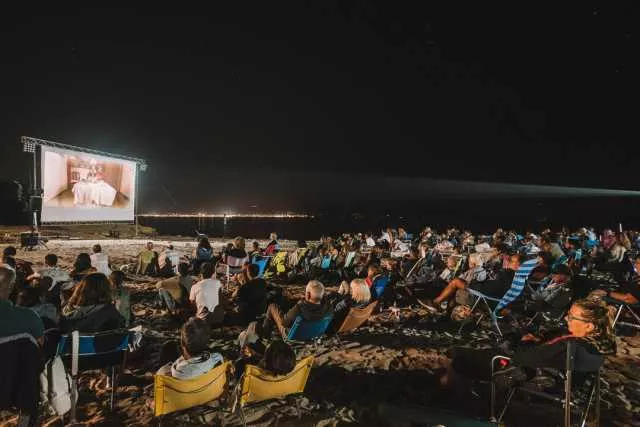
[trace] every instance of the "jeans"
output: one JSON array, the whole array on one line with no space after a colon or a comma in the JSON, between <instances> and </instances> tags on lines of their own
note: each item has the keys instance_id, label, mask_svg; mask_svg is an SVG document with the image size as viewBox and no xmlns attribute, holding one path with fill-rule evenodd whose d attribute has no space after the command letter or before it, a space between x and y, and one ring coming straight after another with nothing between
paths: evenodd
<instances>
[{"instance_id":1,"label":"jeans","mask_svg":"<svg viewBox=\"0 0 640 427\"><path fill-rule=\"evenodd\" d=\"M174 310L175 308L176 303L169 292L167 290L163 289L159 289L158 292L159 296L159 300L164 303L169 310Z\"/></svg>"}]
</instances>

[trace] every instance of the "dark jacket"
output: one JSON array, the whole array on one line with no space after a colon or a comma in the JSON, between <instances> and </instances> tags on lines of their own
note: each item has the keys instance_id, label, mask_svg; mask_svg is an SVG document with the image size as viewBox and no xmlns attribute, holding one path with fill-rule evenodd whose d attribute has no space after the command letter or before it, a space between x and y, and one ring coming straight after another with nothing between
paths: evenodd
<instances>
[{"instance_id":1,"label":"dark jacket","mask_svg":"<svg viewBox=\"0 0 640 427\"><path fill-rule=\"evenodd\" d=\"M238 292L238 312L243 323L244 324L257 320L257 318L265 313L267 305L267 285L265 280L260 278L256 278L241 286Z\"/></svg>"},{"instance_id":2,"label":"dark jacket","mask_svg":"<svg viewBox=\"0 0 640 427\"><path fill-rule=\"evenodd\" d=\"M40 399L40 386L39 375L42 370L42 360L39 347L28 337L16 339L12 337L1 337L0 341L5 340L0 345L0 354L2 354L2 363L0 363L0 399L0 409L18 408L34 416L38 414L38 403Z\"/></svg>"},{"instance_id":3,"label":"dark jacket","mask_svg":"<svg viewBox=\"0 0 640 427\"><path fill-rule=\"evenodd\" d=\"M518 347L512 359L516 365L528 368L540 368L544 367L562 370L566 369L566 361L567 343L571 340L575 345L577 353L585 353L589 355L598 356L599 352L594 346L585 340L566 335L552 339L542 344L523 344ZM578 370L594 370L598 367L590 366L580 366ZM588 358L581 358L584 362Z\"/></svg>"},{"instance_id":4,"label":"dark jacket","mask_svg":"<svg viewBox=\"0 0 640 427\"><path fill-rule=\"evenodd\" d=\"M102 304L98 305L78 307L72 312L62 317L60 323L60 329L64 332L70 332L76 330L86 333L102 332L124 328L126 323L124 318L119 312L113 304Z\"/></svg>"},{"instance_id":5,"label":"dark jacket","mask_svg":"<svg viewBox=\"0 0 640 427\"><path fill-rule=\"evenodd\" d=\"M285 314L283 321L284 327L289 328L294 322L297 316L301 315L304 320L316 321L322 318L331 311L331 307L327 300L328 299L323 299L320 304L314 304L304 300L299 302Z\"/></svg>"}]
</instances>

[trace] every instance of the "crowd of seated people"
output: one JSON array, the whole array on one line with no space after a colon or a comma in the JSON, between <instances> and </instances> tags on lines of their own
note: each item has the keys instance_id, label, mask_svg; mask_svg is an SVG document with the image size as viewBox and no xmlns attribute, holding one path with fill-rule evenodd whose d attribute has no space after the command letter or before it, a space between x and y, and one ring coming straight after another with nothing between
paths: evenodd
<instances>
[{"instance_id":1,"label":"crowd of seated people","mask_svg":"<svg viewBox=\"0 0 640 427\"><path fill-rule=\"evenodd\" d=\"M163 269L153 243L149 242L138 255L135 273L164 277L156 283L158 308L163 307L173 314L179 311L184 314L179 344L165 350L162 360L167 363L157 373L184 379L204 374L222 362L222 356L209 350L210 335L213 328L223 324L238 325L248 328L241 334L241 356L235 364L241 372L246 363L256 364L275 374L289 373L295 364L295 355L285 341L296 319L313 322L332 315L329 334L338 330L351 308L363 309L381 296L375 286L381 277L388 278L387 290L394 304L412 306L447 320L455 306L469 307L473 304L475 291L498 300L509 292L519 269L527 260L536 260L536 265L527 280L527 289L519 298L526 303L519 314L528 317L542 312L536 328L522 329L522 343L515 349L514 364L527 370L545 364L558 365L567 339L574 339L590 351L604 355L616 352L611 340L610 315L605 303L612 300L634 305L640 303L640 256L629 257L639 248L640 238L637 234L606 231L599 238L593 230L585 228L572 233L543 231L540 235L503 230L484 236L454 229L441 232L428 227L411 236L405 229L385 229L377 236L372 233L343 234L337 237L324 236L316 243L300 242L293 251L287 251L286 273L265 281L255 261L285 251L274 234L264 251L255 241L250 252L245 251L245 239L237 237L217 255L207 238L201 238L192 257ZM79 253L70 272L59 267L56 254L44 256L44 268L34 272L29 264L18 260L16 250L5 249L0 267L0 337L25 332L42 343L45 329L58 328L62 334L77 330L86 334L132 327L131 296L125 285L127 275L113 266L99 245L94 245L92 254ZM470 359L484 360L495 352L487 352L481 356L459 349L442 384L448 384L462 377L473 377L478 373ZM575 299L585 293L577 279L589 276L594 271L609 272L618 285L617 290L600 291L599 298ZM228 257L246 259L246 263L234 278L228 292L224 290L215 264L226 262ZM280 280L307 283L303 298L293 304L284 299L279 285ZM566 320L568 331L549 333L542 323L549 318ZM165 259L181 259L173 247L167 247ZM327 286L340 286L337 293L327 292Z\"/></svg>"}]
</instances>

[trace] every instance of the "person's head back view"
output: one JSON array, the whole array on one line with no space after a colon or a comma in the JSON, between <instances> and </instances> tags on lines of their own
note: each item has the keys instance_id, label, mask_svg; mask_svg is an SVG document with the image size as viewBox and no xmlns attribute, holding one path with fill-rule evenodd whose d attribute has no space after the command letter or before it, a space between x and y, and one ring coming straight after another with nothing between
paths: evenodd
<instances>
[{"instance_id":1,"label":"person's head back view","mask_svg":"<svg viewBox=\"0 0 640 427\"><path fill-rule=\"evenodd\" d=\"M45 263L47 266L54 267L56 266L58 261L58 257L54 254L47 254L45 257Z\"/></svg>"},{"instance_id":2,"label":"person's head back view","mask_svg":"<svg viewBox=\"0 0 640 427\"><path fill-rule=\"evenodd\" d=\"M87 270L91 268L91 258L89 254L87 253L81 253L77 256L76 260L74 264L74 268L75 272L82 272Z\"/></svg>"},{"instance_id":3,"label":"person's head back view","mask_svg":"<svg viewBox=\"0 0 640 427\"><path fill-rule=\"evenodd\" d=\"M214 272L214 268L213 264L209 262L206 262L201 265L200 272L203 278L204 279L208 279L212 277Z\"/></svg>"},{"instance_id":4,"label":"person's head back view","mask_svg":"<svg viewBox=\"0 0 640 427\"><path fill-rule=\"evenodd\" d=\"M178 265L178 272L180 276L186 276L190 273L189 272L190 267L188 263L183 262Z\"/></svg>"},{"instance_id":5,"label":"person's head back view","mask_svg":"<svg viewBox=\"0 0 640 427\"><path fill-rule=\"evenodd\" d=\"M294 369L296 362L296 357L294 352L288 344L280 340L275 340L267 348L263 357L262 368L271 373L277 375L285 375L289 373Z\"/></svg>"},{"instance_id":6,"label":"person's head back view","mask_svg":"<svg viewBox=\"0 0 640 427\"><path fill-rule=\"evenodd\" d=\"M110 304L112 301L112 292L111 285L107 277L101 273L91 273L85 277L75 289L68 303L72 306L88 306L102 304Z\"/></svg>"},{"instance_id":7,"label":"person's head back view","mask_svg":"<svg viewBox=\"0 0 640 427\"><path fill-rule=\"evenodd\" d=\"M4 300L8 299L13 289L16 277L15 271L7 266L0 264L0 300Z\"/></svg>"},{"instance_id":8,"label":"person's head back view","mask_svg":"<svg viewBox=\"0 0 640 427\"><path fill-rule=\"evenodd\" d=\"M307 301L314 303L319 303L322 299L324 295L324 285L320 281L316 280L312 280L307 283L305 293L305 297Z\"/></svg>"},{"instance_id":9,"label":"person's head back view","mask_svg":"<svg viewBox=\"0 0 640 427\"><path fill-rule=\"evenodd\" d=\"M184 358L187 359L198 355L208 350L208 346L211 332L211 328L207 322L197 317L191 317L184 325L181 330L180 340L181 350Z\"/></svg>"},{"instance_id":10,"label":"person's head back view","mask_svg":"<svg viewBox=\"0 0 640 427\"><path fill-rule=\"evenodd\" d=\"M101 245L97 244L93 245L92 249L94 253L101 253L102 251Z\"/></svg>"}]
</instances>

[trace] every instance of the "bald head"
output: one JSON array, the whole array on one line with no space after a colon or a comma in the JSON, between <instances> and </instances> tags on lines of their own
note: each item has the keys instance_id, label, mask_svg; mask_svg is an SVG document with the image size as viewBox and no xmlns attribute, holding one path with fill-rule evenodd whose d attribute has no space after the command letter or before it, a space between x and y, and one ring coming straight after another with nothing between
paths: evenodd
<instances>
[{"instance_id":1,"label":"bald head","mask_svg":"<svg viewBox=\"0 0 640 427\"><path fill-rule=\"evenodd\" d=\"M8 299L11 293L16 278L16 274L14 270L3 264L0 264L0 300L4 300Z\"/></svg>"},{"instance_id":2,"label":"bald head","mask_svg":"<svg viewBox=\"0 0 640 427\"><path fill-rule=\"evenodd\" d=\"M321 301L324 295L324 285L320 281L316 280L312 280L307 283L305 294L307 300L317 303Z\"/></svg>"}]
</instances>

